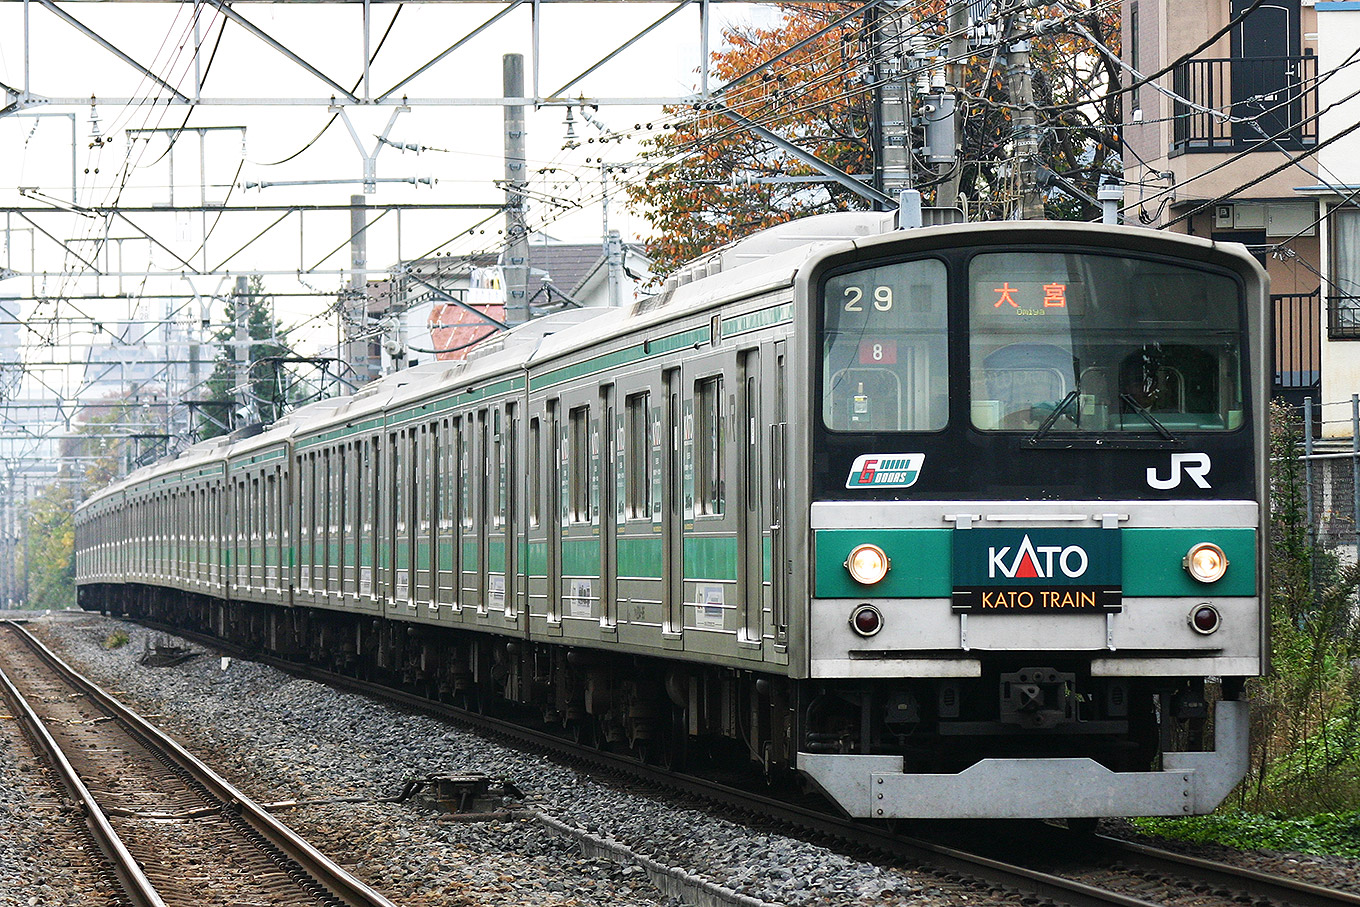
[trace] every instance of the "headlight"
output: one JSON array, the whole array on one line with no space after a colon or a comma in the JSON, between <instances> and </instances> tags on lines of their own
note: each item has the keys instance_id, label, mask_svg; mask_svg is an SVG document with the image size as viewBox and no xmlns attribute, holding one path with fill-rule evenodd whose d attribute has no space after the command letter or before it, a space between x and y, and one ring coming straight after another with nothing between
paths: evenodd
<instances>
[{"instance_id":1,"label":"headlight","mask_svg":"<svg viewBox=\"0 0 1360 907\"><path fill-rule=\"evenodd\" d=\"M881 581L890 568L890 561L881 548L871 544L862 544L852 550L844 565L856 581L865 585L872 585Z\"/></svg>"},{"instance_id":2,"label":"headlight","mask_svg":"<svg viewBox=\"0 0 1360 907\"><path fill-rule=\"evenodd\" d=\"M1194 630L1202 635L1208 635L1216 631L1221 624L1221 617L1217 609L1208 604L1201 604L1192 610L1187 620Z\"/></svg>"},{"instance_id":3,"label":"headlight","mask_svg":"<svg viewBox=\"0 0 1360 907\"><path fill-rule=\"evenodd\" d=\"M883 618L881 612L874 605L864 604L855 608L850 616L849 623L854 632L863 637L870 637L876 634L883 628Z\"/></svg>"},{"instance_id":4,"label":"headlight","mask_svg":"<svg viewBox=\"0 0 1360 907\"><path fill-rule=\"evenodd\" d=\"M1183 561L1183 566L1194 580L1204 583L1212 583L1222 578L1225 573L1229 563L1221 548L1211 543L1199 543L1191 548Z\"/></svg>"}]
</instances>

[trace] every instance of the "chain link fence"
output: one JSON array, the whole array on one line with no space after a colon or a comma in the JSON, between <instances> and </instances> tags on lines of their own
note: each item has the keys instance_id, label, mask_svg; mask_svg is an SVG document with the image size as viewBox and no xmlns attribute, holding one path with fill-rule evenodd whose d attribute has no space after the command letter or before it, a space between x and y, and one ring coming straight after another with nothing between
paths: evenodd
<instances>
[{"instance_id":1,"label":"chain link fence","mask_svg":"<svg viewBox=\"0 0 1360 907\"><path fill-rule=\"evenodd\" d=\"M1303 435L1302 452L1307 524L1311 543L1333 551L1346 563L1357 563L1357 528L1360 524L1360 394L1355 394L1348 400L1318 404L1306 398L1302 406L1293 408L1301 426Z\"/></svg>"}]
</instances>

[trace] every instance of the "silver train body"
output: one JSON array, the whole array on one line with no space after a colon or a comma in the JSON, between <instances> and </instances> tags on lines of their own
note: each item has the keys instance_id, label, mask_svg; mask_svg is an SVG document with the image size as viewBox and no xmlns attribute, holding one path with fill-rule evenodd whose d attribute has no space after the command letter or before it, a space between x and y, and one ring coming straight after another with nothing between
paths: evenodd
<instances>
[{"instance_id":1,"label":"silver train body","mask_svg":"<svg viewBox=\"0 0 1360 907\"><path fill-rule=\"evenodd\" d=\"M482 707L517 703L587 739L674 762L727 747L773 771L798 770L850 815L869 818L1178 815L1212 810L1246 772L1246 680L1265 668L1266 276L1242 248L1133 228L1015 222L895 231L884 214L816 217L757 235L687 268L659 295L625 310L581 310L537 320L477 347L465 362L430 363L387 377L352 396L309 405L254 436L205 442L125 478L84 503L77 514L77 578L81 606L173 623Z\"/></svg>"}]
</instances>

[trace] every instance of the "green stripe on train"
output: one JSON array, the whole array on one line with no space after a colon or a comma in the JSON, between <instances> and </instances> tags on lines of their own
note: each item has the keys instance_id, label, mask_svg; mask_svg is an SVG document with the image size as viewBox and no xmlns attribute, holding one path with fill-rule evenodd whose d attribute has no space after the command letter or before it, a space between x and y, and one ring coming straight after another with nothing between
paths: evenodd
<instances>
[{"instance_id":1,"label":"green stripe on train","mask_svg":"<svg viewBox=\"0 0 1360 907\"><path fill-rule=\"evenodd\" d=\"M943 598L952 594L952 533L950 529L907 529L899 530L823 530L815 532L815 596L822 598L858 598L866 596L896 598ZM1248 528L1181 529L1177 528L1132 528L1120 530L1122 588L1124 597L1252 596L1256 594L1256 530ZM1183 559L1194 543L1211 542L1223 549L1231 565L1220 582L1208 585L1193 581L1183 568ZM878 545L888 556L892 565L887 577L873 588L860 585L850 577L844 563L853 547L865 543Z\"/></svg>"},{"instance_id":2,"label":"green stripe on train","mask_svg":"<svg viewBox=\"0 0 1360 907\"><path fill-rule=\"evenodd\" d=\"M619 576L646 579L661 579L664 555L662 538L657 537L644 537L640 538L622 538L617 541L617 568Z\"/></svg>"},{"instance_id":3,"label":"green stripe on train","mask_svg":"<svg viewBox=\"0 0 1360 907\"><path fill-rule=\"evenodd\" d=\"M1257 594L1256 530L1247 528L1174 529L1131 528L1121 530L1123 555L1123 593L1125 597L1159 596L1164 597L1248 596ZM1230 564L1224 578L1213 584L1203 584L1191 579L1183 566L1183 560L1192 546L1201 542L1210 542L1222 548Z\"/></svg>"},{"instance_id":4,"label":"green stripe on train","mask_svg":"<svg viewBox=\"0 0 1360 907\"><path fill-rule=\"evenodd\" d=\"M902 529L898 530L821 530L814 533L815 561L816 566L814 596L821 598L860 598L865 597L936 598L949 597L952 592L952 545L950 529ZM883 581L873 587L866 587L852 579L844 565L852 549L861 544L875 544L889 557L891 568Z\"/></svg>"}]
</instances>

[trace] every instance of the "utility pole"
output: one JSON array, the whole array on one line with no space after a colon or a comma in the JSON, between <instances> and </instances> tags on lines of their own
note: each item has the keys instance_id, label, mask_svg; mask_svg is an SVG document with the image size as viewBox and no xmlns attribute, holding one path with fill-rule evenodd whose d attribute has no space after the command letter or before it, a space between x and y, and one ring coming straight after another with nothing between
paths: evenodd
<instances>
[{"instance_id":1,"label":"utility pole","mask_svg":"<svg viewBox=\"0 0 1360 907\"><path fill-rule=\"evenodd\" d=\"M904 22L907 7L893 4L868 25L873 80L878 85L875 94L875 123L877 128L873 130L876 187L887 195L895 198L902 190L912 188L914 184L911 141L911 90L904 71L906 33L910 25Z\"/></svg>"},{"instance_id":2,"label":"utility pole","mask_svg":"<svg viewBox=\"0 0 1360 907\"><path fill-rule=\"evenodd\" d=\"M526 174L525 112L522 104L505 105L505 139L506 247L503 266L506 285L505 323L512 326L525 322L530 318L527 289L529 265L529 253L525 206ZM503 55L503 93L506 98L524 98L524 55L512 53Z\"/></svg>"},{"instance_id":3,"label":"utility pole","mask_svg":"<svg viewBox=\"0 0 1360 907\"><path fill-rule=\"evenodd\" d=\"M1039 144L1030 65L1030 41L1023 34L1028 7L1022 2L1014 5L1007 18L1005 45L1008 61L1006 70L1012 107L1013 139L1015 152L1018 201L1016 212L1019 219L1045 219L1043 199L1037 184Z\"/></svg>"},{"instance_id":4,"label":"utility pole","mask_svg":"<svg viewBox=\"0 0 1360 907\"><path fill-rule=\"evenodd\" d=\"M955 158L948 173L937 189L936 205L942 207L953 207L957 205L961 178L962 164L957 158L957 149L963 145L963 118L957 115L957 94L962 93L970 46L969 33L969 0L953 0L948 9L948 25L949 39L946 72L947 93L955 99L955 111L952 121L953 143Z\"/></svg>"},{"instance_id":5,"label":"utility pole","mask_svg":"<svg viewBox=\"0 0 1360 907\"><path fill-rule=\"evenodd\" d=\"M231 426L236 429L249 422L249 414L251 410L251 394L249 385L250 351L248 289L248 282L246 276L238 276L236 283L234 312L235 318L235 339L234 350L235 372L234 379L237 404L236 411L237 418Z\"/></svg>"},{"instance_id":6,"label":"utility pole","mask_svg":"<svg viewBox=\"0 0 1360 907\"><path fill-rule=\"evenodd\" d=\"M350 203L351 255L350 285L348 293L343 295L340 306L340 317L343 328L344 349L337 354L348 365L356 384L363 384L376 377L372 372L367 340L367 266L366 239L367 219L363 195L351 195Z\"/></svg>"},{"instance_id":7,"label":"utility pole","mask_svg":"<svg viewBox=\"0 0 1360 907\"><path fill-rule=\"evenodd\" d=\"M609 230L606 237L606 258L608 269L608 288L609 306L614 307L621 307L624 303L623 293L624 275L623 246L619 230Z\"/></svg>"}]
</instances>

